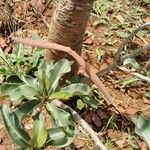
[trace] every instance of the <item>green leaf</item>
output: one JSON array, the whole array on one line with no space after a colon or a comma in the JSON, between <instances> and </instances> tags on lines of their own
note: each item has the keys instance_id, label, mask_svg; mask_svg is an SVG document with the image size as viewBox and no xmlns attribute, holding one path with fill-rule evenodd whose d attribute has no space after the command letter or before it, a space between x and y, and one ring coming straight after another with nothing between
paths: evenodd
<instances>
[{"instance_id":1,"label":"green leaf","mask_svg":"<svg viewBox=\"0 0 150 150\"><path fill-rule=\"evenodd\" d=\"M24 53L22 52L24 52L24 48L23 44L19 44L19 46L18 44L15 52L16 52L16 56L15 54L16 58L17 63L20 63L21 59L24 57Z\"/></svg>"},{"instance_id":2,"label":"green leaf","mask_svg":"<svg viewBox=\"0 0 150 150\"><path fill-rule=\"evenodd\" d=\"M93 98L88 96L84 96L82 99L84 103L93 108L96 109L98 108L98 102L94 99Z\"/></svg>"},{"instance_id":3,"label":"green leaf","mask_svg":"<svg viewBox=\"0 0 150 150\"><path fill-rule=\"evenodd\" d=\"M77 101L77 107L80 111L81 110L86 106L84 102L80 99L78 100Z\"/></svg>"},{"instance_id":4,"label":"green leaf","mask_svg":"<svg viewBox=\"0 0 150 150\"><path fill-rule=\"evenodd\" d=\"M37 34L33 34L35 35L32 35L31 39L34 40L41 40L41 37Z\"/></svg>"},{"instance_id":5,"label":"green leaf","mask_svg":"<svg viewBox=\"0 0 150 150\"><path fill-rule=\"evenodd\" d=\"M18 118L19 122L21 122L24 118L25 117L31 112L33 111L33 109L39 105L41 101L37 100L31 100L23 104L14 111L15 116Z\"/></svg>"},{"instance_id":6,"label":"green leaf","mask_svg":"<svg viewBox=\"0 0 150 150\"><path fill-rule=\"evenodd\" d=\"M127 80L123 81L122 86L122 88L128 87L132 85L134 83L140 79L136 77L133 77Z\"/></svg>"},{"instance_id":7,"label":"green leaf","mask_svg":"<svg viewBox=\"0 0 150 150\"><path fill-rule=\"evenodd\" d=\"M43 115L41 113L36 119L34 123L33 129L33 133L32 137L31 144L33 148L40 148L45 144L48 134L48 133L45 127L45 120Z\"/></svg>"},{"instance_id":8,"label":"green leaf","mask_svg":"<svg viewBox=\"0 0 150 150\"><path fill-rule=\"evenodd\" d=\"M100 62L105 54L105 51L99 48L95 50L97 51L96 52L97 58Z\"/></svg>"},{"instance_id":9,"label":"green leaf","mask_svg":"<svg viewBox=\"0 0 150 150\"><path fill-rule=\"evenodd\" d=\"M49 134L47 144L46 142L46 146L50 145L52 146L56 146L60 148L68 146L72 141L72 139L66 136L68 135L64 132L64 128L62 127L52 127L54 128L50 128L48 131Z\"/></svg>"},{"instance_id":10,"label":"green leaf","mask_svg":"<svg viewBox=\"0 0 150 150\"><path fill-rule=\"evenodd\" d=\"M51 103L47 103L47 109L50 113L54 119L55 123L55 125L60 126L67 128L68 127L72 124L71 117L70 113L65 111L65 110L58 108L53 101Z\"/></svg>"},{"instance_id":11,"label":"green leaf","mask_svg":"<svg viewBox=\"0 0 150 150\"><path fill-rule=\"evenodd\" d=\"M8 83L4 82L1 86L1 92L5 95L10 95L11 92L18 88L21 84L19 83Z\"/></svg>"},{"instance_id":12,"label":"green leaf","mask_svg":"<svg viewBox=\"0 0 150 150\"><path fill-rule=\"evenodd\" d=\"M75 136L76 128L75 123L69 112L66 111L57 107L53 101L51 103L47 103L47 109L50 114L51 114L54 121L55 128L56 127L62 127L57 131L61 132L59 134L62 136L61 139L55 140L54 142L54 137L58 136L57 135L58 134L56 131L56 134L56 136L53 136L53 140L49 143L58 144L56 145L60 144L59 148L60 147L66 147L64 146L68 145L74 140ZM65 134L64 140L63 138L64 134L62 132L66 133ZM63 132L61 128L63 127ZM52 128L52 130L51 133L53 131L54 132ZM52 138L50 134L49 134L51 138ZM66 137L67 138L67 142L66 139ZM55 133L52 133L54 134L55 134ZM66 144L65 142L66 141Z\"/></svg>"},{"instance_id":13,"label":"green leaf","mask_svg":"<svg viewBox=\"0 0 150 150\"><path fill-rule=\"evenodd\" d=\"M144 92L144 96L149 99L150 99L150 92L146 92L145 94Z\"/></svg>"},{"instance_id":14,"label":"green leaf","mask_svg":"<svg viewBox=\"0 0 150 150\"><path fill-rule=\"evenodd\" d=\"M50 79L50 89L49 93L53 93L55 90L57 86L58 82L62 75L64 75L66 73L70 72L71 70L70 62L66 59L62 59L58 61L53 67L50 72L51 73L50 76L49 81Z\"/></svg>"},{"instance_id":15,"label":"green leaf","mask_svg":"<svg viewBox=\"0 0 150 150\"><path fill-rule=\"evenodd\" d=\"M9 64L9 61L7 59L5 54L1 48L0 49L0 57L5 64Z\"/></svg>"},{"instance_id":16,"label":"green leaf","mask_svg":"<svg viewBox=\"0 0 150 150\"><path fill-rule=\"evenodd\" d=\"M143 137L146 142L147 143L149 143L150 139L150 120L145 118L144 117L140 115L137 119L136 124L135 133L142 137L142 139Z\"/></svg>"},{"instance_id":17,"label":"green leaf","mask_svg":"<svg viewBox=\"0 0 150 150\"><path fill-rule=\"evenodd\" d=\"M56 92L50 95L49 99L51 100L55 99L53 100L58 99L64 99L65 100L71 97L73 95L68 92L62 91L59 92Z\"/></svg>"},{"instance_id":18,"label":"green leaf","mask_svg":"<svg viewBox=\"0 0 150 150\"><path fill-rule=\"evenodd\" d=\"M140 68L140 66L134 58L129 58L125 60L124 59L123 65L129 65L130 64L133 68L138 69Z\"/></svg>"},{"instance_id":19,"label":"green leaf","mask_svg":"<svg viewBox=\"0 0 150 150\"><path fill-rule=\"evenodd\" d=\"M10 74L12 72L7 68L9 67L3 65L1 66L0 67L0 74L5 75Z\"/></svg>"},{"instance_id":20,"label":"green leaf","mask_svg":"<svg viewBox=\"0 0 150 150\"><path fill-rule=\"evenodd\" d=\"M10 136L16 144L21 146L23 148L27 148L31 145L29 144L30 138L28 134L26 134L28 133L24 134L25 130L23 130L23 128L21 133L14 125L12 116L10 110L8 106L4 104L3 106L2 104L1 111L1 112L3 120L4 123L8 133L9 133Z\"/></svg>"},{"instance_id":21,"label":"green leaf","mask_svg":"<svg viewBox=\"0 0 150 150\"><path fill-rule=\"evenodd\" d=\"M27 85L32 87L36 89L38 92L38 89L40 93L40 88L38 83L36 78L35 80L32 76L26 75L21 75L20 79Z\"/></svg>"},{"instance_id":22,"label":"green leaf","mask_svg":"<svg viewBox=\"0 0 150 150\"><path fill-rule=\"evenodd\" d=\"M38 79L38 81L41 87L42 91L46 92L46 94L47 94L50 88L50 81L51 83L50 78L50 73L51 75L50 70L52 69L53 65L52 63L48 63L44 61L44 62L41 63L38 69L37 75L36 75Z\"/></svg>"},{"instance_id":23,"label":"green leaf","mask_svg":"<svg viewBox=\"0 0 150 150\"><path fill-rule=\"evenodd\" d=\"M6 81L12 83L22 83L22 82L18 75L10 74L12 75L7 76Z\"/></svg>"},{"instance_id":24,"label":"green leaf","mask_svg":"<svg viewBox=\"0 0 150 150\"><path fill-rule=\"evenodd\" d=\"M22 85L20 86L11 92L10 95L11 100L15 102L15 101L20 100L24 99L22 98L32 99L36 96L38 95L38 91L37 91L33 88L27 85Z\"/></svg>"},{"instance_id":25,"label":"green leaf","mask_svg":"<svg viewBox=\"0 0 150 150\"><path fill-rule=\"evenodd\" d=\"M35 35L32 35L31 39L32 39L36 41L41 40L41 37L37 34L33 34ZM44 48L42 48L38 47L38 49L37 47L35 51L38 52L36 51L40 52L41 50L43 54L44 52Z\"/></svg>"},{"instance_id":26,"label":"green leaf","mask_svg":"<svg viewBox=\"0 0 150 150\"><path fill-rule=\"evenodd\" d=\"M89 86L85 84L79 83L75 83L77 84L72 84L61 89L61 91L71 93L69 94L78 95L89 95L91 92L91 90Z\"/></svg>"},{"instance_id":27,"label":"green leaf","mask_svg":"<svg viewBox=\"0 0 150 150\"><path fill-rule=\"evenodd\" d=\"M119 37L123 39L127 38L128 37L128 33L121 31L116 31L116 32L118 36Z\"/></svg>"}]
</instances>

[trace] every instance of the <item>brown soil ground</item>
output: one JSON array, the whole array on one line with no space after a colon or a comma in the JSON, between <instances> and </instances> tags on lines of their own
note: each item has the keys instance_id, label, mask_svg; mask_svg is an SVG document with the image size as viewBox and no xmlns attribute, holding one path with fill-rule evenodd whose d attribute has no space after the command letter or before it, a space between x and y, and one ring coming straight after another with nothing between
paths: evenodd
<instances>
[{"instance_id":1,"label":"brown soil ground","mask_svg":"<svg viewBox=\"0 0 150 150\"><path fill-rule=\"evenodd\" d=\"M121 0L119 3L121 8L117 13L113 10L113 6L110 7L108 13L109 19L108 23L104 25L100 24L95 26L94 24L98 19L94 16L92 14L87 26L88 35L84 42L83 52L82 56L86 62L89 62L94 68L96 72L98 72L107 67L111 65L113 62L115 52L124 39L119 36L116 31L121 32L127 30L123 27L118 27L121 21L120 18L124 18L126 22L130 24L128 28L132 30L141 20L146 22L150 21L150 16L148 12L150 6L146 5L146 6L141 5L136 1L128 4ZM150 118L150 102L144 96L144 92L150 92L150 84L146 82L139 81L135 83L131 86L126 88L122 88L123 81L128 80L132 77L130 74L126 74L118 70L110 72L112 73L103 77L101 77L103 82L110 92L113 97L114 97L115 103L120 112L132 113L136 111L140 113L149 118ZM98 108L103 111L101 113L107 112L105 119L99 119L102 123L98 128L94 123L90 123L94 130L96 130L108 149L118 150L123 149L129 150L138 149L142 149L143 142L138 136L134 134L134 128L133 124L120 115L115 113L112 108L108 108L104 105L105 109ZM31 5L31 0L14 0L12 7L13 11L12 16L18 21L15 24L14 34L20 36L27 37L31 37L34 33L39 34L43 39L47 38L48 34L47 28L39 16L39 18L35 14ZM9 18L9 13L4 0L1 0L0 3L0 20L1 36L5 36L11 34L9 29L11 20ZM84 150L93 149L93 144L89 137L80 132L80 133L72 146L65 148L65 150L74 149L80 150ZM2 119L0 117L0 149L11 150L15 148L15 146L7 134L2 123ZM150 43L150 32L147 32L147 36L143 35L136 36L132 44L129 42L129 49L135 45L138 47ZM145 14L137 16L141 19L130 18L126 18L123 9L128 10L131 14L131 10L134 10L134 6L133 3L144 11ZM51 17L56 2L52 2L46 9L43 15L48 23L50 23ZM140 65L144 66L148 63L150 56L149 50L144 58L146 59L141 58L137 59ZM85 112L78 112L85 118L89 111L96 115L98 110L94 111L89 110L85 110ZM102 50L106 53L102 57L99 61L97 57L98 53L97 50ZM116 124L111 126L106 127L109 120ZM30 126L32 122L30 120L26 120L27 126ZM0 102L1 104L6 103L6 101L1 100ZM114 28L117 26L116 30L111 30L112 26ZM41 6L36 6L40 9L46 5ZM150 70L150 65L147 66L147 70ZM118 13L121 17L117 19ZM84 73L81 69L79 72ZM54 149L52 148L46 148L49 149Z\"/></svg>"}]
</instances>

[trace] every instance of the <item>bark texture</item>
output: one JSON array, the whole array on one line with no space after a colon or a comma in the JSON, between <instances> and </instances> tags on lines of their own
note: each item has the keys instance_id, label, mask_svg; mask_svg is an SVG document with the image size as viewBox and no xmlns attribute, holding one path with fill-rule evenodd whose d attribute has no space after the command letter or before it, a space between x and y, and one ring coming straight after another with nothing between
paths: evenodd
<instances>
[{"instance_id":1,"label":"bark texture","mask_svg":"<svg viewBox=\"0 0 150 150\"><path fill-rule=\"evenodd\" d=\"M86 26L88 19L90 15L90 12L92 8L94 0L59 0L52 19L50 27L49 40L50 42L54 42L65 46L69 46L70 48L74 50L79 54L81 54L83 40L86 28ZM46 56L45 56L47 60L51 60L51 59L56 61L61 58L67 58L71 60L71 58L66 54L62 52L59 52L59 53L55 51L51 52L50 50L47 50Z\"/></svg>"}]
</instances>

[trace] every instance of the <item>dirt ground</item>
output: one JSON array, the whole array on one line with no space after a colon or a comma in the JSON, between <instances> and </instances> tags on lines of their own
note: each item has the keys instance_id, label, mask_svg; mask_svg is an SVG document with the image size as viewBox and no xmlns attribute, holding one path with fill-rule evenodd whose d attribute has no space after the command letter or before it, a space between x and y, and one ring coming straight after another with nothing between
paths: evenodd
<instances>
[{"instance_id":1,"label":"dirt ground","mask_svg":"<svg viewBox=\"0 0 150 150\"><path fill-rule=\"evenodd\" d=\"M129 33L141 23L148 22L150 21L150 16L148 11L150 10L149 5L144 5L138 1L132 1L118 0L116 6L111 5L107 9L107 13L104 12L103 18L99 18L92 13L87 26L82 56L84 60L92 65L97 73L103 69L109 66L113 63L115 53L117 49L121 44ZM109 150L109 149L118 150L122 149L127 150L142 149L145 144L134 132L134 125L128 120L121 115L115 113L112 108L107 107L104 101L103 107L102 107L95 111L87 109L79 112L84 119L89 123L98 134ZM147 82L139 80L128 87L123 87L122 84L130 79L132 76L119 70L115 70L108 75L101 77L102 81L109 90L114 99L116 105L120 112L123 112L131 114L134 112L138 112L149 118L150 118L150 103L148 98L144 97L144 92L150 92L150 84ZM0 0L0 37L4 39L14 32L15 35L25 37L30 37L34 34L39 34L43 39L47 39L48 33L47 28L40 17L37 16L34 12L30 0L12 0L12 15L15 20L13 28L12 27L8 9L4 0ZM65 148L65 150L72 149L84 150L93 149L93 144L90 138L82 133L80 133L78 137L70 148ZM150 31L146 30L140 32L128 46L129 51L145 44L150 44ZM1 121L0 122L0 150L10 150L16 148L8 136ZM44 17L48 23L50 23L52 14L56 5L56 0L47 6L43 14ZM150 58L150 50L142 57L137 58L138 63L143 67L146 66L148 71L150 69L150 63L148 63ZM95 122L89 121L87 116L94 115L99 115L100 124L96 125ZM40 10L46 5L43 1L43 5L36 3L35 7ZM101 22L105 17L109 20L106 22ZM3 46L2 40L0 40L0 46L6 50ZM0 104L6 103L5 101L1 100ZM85 74L82 69L79 73ZM27 121L30 127L30 121ZM134 9L138 6L138 10Z\"/></svg>"}]
</instances>

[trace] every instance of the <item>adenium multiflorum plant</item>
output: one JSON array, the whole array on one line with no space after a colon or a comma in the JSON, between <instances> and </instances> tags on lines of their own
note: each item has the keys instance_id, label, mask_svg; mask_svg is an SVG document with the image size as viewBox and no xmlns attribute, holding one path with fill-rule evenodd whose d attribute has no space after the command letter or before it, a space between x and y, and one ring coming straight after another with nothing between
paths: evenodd
<instances>
[{"instance_id":1,"label":"adenium multiflorum plant","mask_svg":"<svg viewBox=\"0 0 150 150\"><path fill-rule=\"evenodd\" d=\"M9 97L12 102L16 108L12 111L9 106L4 103L1 107L1 112L4 124L10 136L14 142L22 148L29 149L42 149L50 145L60 147L64 147L68 145L72 142L75 137L76 130L76 126L75 122L70 113L62 109L57 107L54 100L67 100L71 97L75 95L81 95L79 96L88 95L92 92L91 91L89 86L81 83L76 83L60 88L59 83L60 78L66 73L70 72L71 70L70 62L66 59L62 59L55 64L43 62L39 65L38 69L35 73L34 77L27 75L20 74L16 76L15 80L10 77L1 85L1 92L5 97ZM33 121L33 127L31 135L25 128L24 123L24 119L27 117L32 117ZM50 128L46 128L45 123L45 118L43 112L44 108L48 113L50 115L53 126Z\"/></svg>"}]
</instances>

